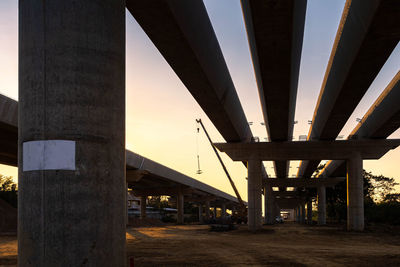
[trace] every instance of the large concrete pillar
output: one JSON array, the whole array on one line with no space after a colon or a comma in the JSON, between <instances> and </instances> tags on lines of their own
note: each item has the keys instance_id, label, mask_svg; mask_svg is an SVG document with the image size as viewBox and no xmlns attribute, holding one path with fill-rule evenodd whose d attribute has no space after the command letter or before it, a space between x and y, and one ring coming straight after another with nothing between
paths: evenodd
<instances>
[{"instance_id":1,"label":"large concrete pillar","mask_svg":"<svg viewBox=\"0 0 400 267\"><path fill-rule=\"evenodd\" d=\"M18 256L18 266L126 266L125 233L126 200L125 185L125 0L95 0L75 1L54 0L50 1L19 1L19 160Z\"/></svg>"},{"instance_id":2,"label":"large concrete pillar","mask_svg":"<svg viewBox=\"0 0 400 267\"><path fill-rule=\"evenodd\" d=\"M305 222L305 205L306 204L302 203L300 205L300 210L301 216L300 221L303 225Z\"/></svg>"},{"instance_id":3,"label":"large concrete pillar","mask_svg":"<svg viewBox=\"0 0 400 267\"><path fill-rule=\"evenodd\" d=\"M261 172L262 162L259 160L248 160L248 224L249 230L254 231L261 229L262 225L261 199L262 181L262 170Z\"/></svg>"},{"instance_id":4,"label":"large concrete pillar","mask_svg":"<svg viewBox=\"0 0 400 267\"><path fill-rule=\"evenodd\" d=\"M310 199L308 202L307 200L307 222L308 224L312 224L312 203Z\"/></svg>"},{"instance_id":5,"label":"large concrete pillar","mask_svg":"<svg viewBox=\"0 0 400 267\"><path fill-rule=\"evenodd\" d=\"M325 225L326 223L326 190L325 186L319 186L317 190L317 196L318 214L318 225Z\"/></svg>"},{"instance_id":6,"label":"large concrete pillar","mask_svg":"<svg viewBox=\"0 0 400 267\"><path fill-rule=\"evenodd\" d=\"M204 223L203 211L203 207L202 203L199 203L198 206L198 211L199 223Z\"/></svg>"},{"instance_id":7,"label":"large concrete pillar","mask_svg":"<svg viewBox=\"0 0 400 267\"><path fill-rule=\"evenodd\" d=\"M360 231L364 230L364 207L363 184L363 164L362 159L359 153L354 153L351 158L347 160L347 229L350 230Z\"/></svg>"},{"instance_id":8,"label":"large concrete pillar","mask_svg":"<svg viewBox=\"0 0 400 267\"><path fill-rule=\"evenodd\" d=\"M205 214L207 222L209 219L210 221L210 201L206 201L205 204Z\"/></svg>"},{"instance_id":9,"label":"large concrete pillar","mask_svg":"<svg viewBox=\"0 0 400 267\"><path fill-rule=\"evenodd\" d=\"M226 217L226 205L227 204L223 203L221 205L221 216L224 220Z\"/></svg>"},{"instance_id":10,"label":"large concrete pillar","mask_svg":"<svg viewBox=\"0 0 400 267\"><path fill-rule=\"evenodd\" d=\"M184 196L182 192L179 192L177 198L177 223L179 224L183 224L184 222Z\"/></svg>"},{"instance_id":11,"label":"large concrete pillar","mask_svg":"<svg viewBox=\"0 0 400 267\"><path fill-rule=\"evenodd\" d=\"M280 205L279 207L278 203L275 202L275 208L274 215L274 219L275 221L275 217L278 216L280 217L281 216L280 211Z\"/></svg>"},{"instance_id":12,"label":"large concrete pillar","mask_svg":"<svg viewBox=\"0 0 400 267\"><path fill-rule=\"evenodd\" d=\"M126 215L125 219L127 227L129 223L129 197L128 199L129 194L129 190L128 183L126 183Z\"/></svg>"},{"instance_id":13,"label":"large concrete pillar","mask_svg":"<svg viewBox=\"0 0 400 267\"><path fill-rule=\"evenodd\" d=\"M264 189L264 193L265 203L264 202L265 208L265 223L270 225L275 223L275 205L272 187L268 185L266 185Z\"/></svg>"},{"instance_id":14,"label":"large concrete pillar","mask_svg":"<svg viewBox=\"0 0 400 267\"><path fill-rule=\"evenodd\" d=\"M142 219L146 218L146 204L147 196L141 196L140 199L140 218Z\"/></svg>"},{"instance_id":15,"label":"large concrete pillar","mask_svg":"<svg viewBox=\"0 0 400 267\"><path fill-rule=\"evenodd\" d=\"M300 217L299 208L298 205L295 209L296 221L298 224L300 221Z\"/></svg>"}]
</instances>

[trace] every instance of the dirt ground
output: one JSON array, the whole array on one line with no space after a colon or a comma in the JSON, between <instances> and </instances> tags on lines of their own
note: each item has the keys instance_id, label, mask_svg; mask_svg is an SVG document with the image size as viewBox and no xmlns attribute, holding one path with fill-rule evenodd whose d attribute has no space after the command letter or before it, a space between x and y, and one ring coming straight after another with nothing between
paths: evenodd
<instances>
[{"instance_id":1,"label":"dirt ground","mask_svg":"<svg viewBox=\"0 0 400 267\"><path fill-rule=\"evenodd\" d=\"M400 229L389 229L378 228L361 233L347 232L337 227L327 227L309 226L286 223L281 225L264 226L263 230L255 234L247 232L245 225L231 232L209 232L209 226L203 225L194 225L127 228L127 244L128 256L133 258L135 266L292 266L400 266ZM16 266L16 249L17 245L16 236L0 236L0 266Z\"/></svg>"}]
</instances>

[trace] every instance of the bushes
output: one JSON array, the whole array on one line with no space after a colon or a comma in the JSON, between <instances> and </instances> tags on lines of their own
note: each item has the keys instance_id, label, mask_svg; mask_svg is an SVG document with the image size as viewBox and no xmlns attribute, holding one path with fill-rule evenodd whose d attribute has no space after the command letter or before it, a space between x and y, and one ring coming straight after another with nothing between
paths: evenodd
<instances>
[{"instance_id":1,"label":"bushes","mask_svg":"<svg viewBox=\"0 0 400 267\"><path fill-rule=\"evenodd\" d=\"M384 202L376 204L376 203L371 202L369 203L365 203L365 218L367 223L385 223L395 225L400 225L400 202Z\"/></svg>"}]
</instances>

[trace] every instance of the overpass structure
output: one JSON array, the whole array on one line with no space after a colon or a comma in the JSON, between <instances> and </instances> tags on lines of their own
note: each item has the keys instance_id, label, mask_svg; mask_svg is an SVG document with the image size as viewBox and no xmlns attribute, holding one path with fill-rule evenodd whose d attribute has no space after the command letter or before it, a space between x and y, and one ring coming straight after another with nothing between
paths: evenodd
<instances>
[{"instance_id":1,"label":"overpass structure","mask_svg":"<svg viewBox=\"0 0 400 267\"><path fill-rule=\"evenodd\" d=\"M199 206L205 205L209 208L205 210L208 215L210 206L233 210L237 209L239 204L237 198L190 177L131 151L126 150L126 182L132 189L135 195L143 197L164 195L166 196L179 197L182 201L177 203L183 203L185 197L190 202L194 202ZM8 165L18 167L18 106L18 102L1 94L0 96L0 139L2 143L0 150L0 164ZM183 223L183 205L178 205L178 223ZM145 214L145 210L141 210L143 217Z\"/></svg>"},{"instance_id":2,"label":"overpass structure","mask_svg":"<svg viewBox=\"0 0 400 267\"><path fill-rule=\"evenodd\" d=\"M348 137L348 139L384 139L388 137L400 127L400 106L398 102L400 98L400 72L398 72L378 98L371 106L360 122L353 130ZM319 175L321 177L329 177L340 174L344 174L346 170L345 161L335 160L333 161L329 161Z\"/></svg>"},{"instance_id":3,"label":"overpass structure","mask_svg":"<svg viewBox=\"0 0 400 267\"><path fill-rule=\"evenodd\" d=\"M264 121L269 138L271 142L292 141L294 118L301 53L307 0L295 1L282 1L274 3L270 3L254 0L242 0L241 3L254 70L258 88ZM274 166L276 177L281 178L287 177L288 173L289 161L285 160L274 161ZM256 217L260 217L261 197L258 193L259 182L255 182L252 191L256 192L248 195L255 195L257 199L249 202L249 209L257 210ZM265 197L269 199L265 214L274 214L274 199L264 192ZM266 216L266 222L272 225L276 216ZM280 188L281 192L286 188Z\"/></svg>"},{"instance_id":4,"label":"overpass structure","mask_svg":"<svg viewBox=\"0 0 400 267\"><path fill-rule=\"evenodd\" d=\"M310 128L307 140L335 140L345 124L367 90L398 43L400 26L396 18L398 14L398 5L393 1L347 1L344 9L330 57ZM309 178L315 171L320 161L302 161L297 176Z\"/></svg>"},{"instance_id":5,"label":"overpass structure","mask_svg":"<svg viewBox=\"0 0 400 267\"><path fill-rule=\"evenodd\" d=\"M267 224L281 208L297 205L298 218L304 218L306 203L308 220L311 211L309 198L304 198L302 189L292 195L285 191L273 192L272 185L280 187L317 187L318 195L319 222L323 224L325 216L325 188L343 178L309 179L321 159L347 160L348 230L363 230L362 158L378 158L399 144L399 140L375 140L371 132L366 140L334 141L336 137L400 39L400 3L396 0L379 0L373 1L347 0L328 64L307 142L292 142L293 124L306 4L304 0L263 1L245 0L241 2L265 123L270 140L268 144L252 143L252 134L202 0L182 1L156 0L89 0L74 4L59 0L36 3L21 1L19 8L19 96L18 129L14 126L7 130L11 141L19 143L6 146L0 158L1 162L13 162L19 166L19 246L18 261L19 265L57 266L62 258L65 265L125 266L125 211L124 204L127 178L142 196L148 195L151 188L161 194L176 194L178 206L183 207L183 199L208 199L212 196L235 202L223 193L178 174L173 171L125 150L125 7L131 13L228 143L216 145L232 153L232 157L248 164L248 228L255 231L261 227L261 191L266 192ZM297 179L286 179L288 162L292 159L303 159ZM268 180L262 160L274 160L279 182ZM380 117L386 119L396 127L396 116L389 116L396 107L392 107ZM143 169L145 163L153 169ZM376 124L371 115L370 124ZM295 152L300 147L304 153Z\"/></svg>"}]
</instances>

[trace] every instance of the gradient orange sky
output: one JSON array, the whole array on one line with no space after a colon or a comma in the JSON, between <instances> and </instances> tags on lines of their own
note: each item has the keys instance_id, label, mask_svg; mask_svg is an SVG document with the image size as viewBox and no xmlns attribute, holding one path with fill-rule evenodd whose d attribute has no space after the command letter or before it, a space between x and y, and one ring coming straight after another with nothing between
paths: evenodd
<instances>
[{"instance_id":1,"label":"gradient orange sky","mask_svg":"<svg viewBox=\"0 0 400 267\"><path fill-rule=\"evenodd\" d=\"M233 195L234 193L203 132L197 136L195 118L201 118L214 141L224 141L220 135L196 102L131 15L127 11L126 60L126 147L133 151ZM301 135L307 135L309 127L307 121L312 119L314 110L345 1L341 0L328 1L308 0L295 120L299 121L294 128L295 141ZM242 16L239 0L206 0L205 3L215 30L240 99L248 120L254 122L251 127L253 134L263 140L267 135L265 127L260 124L263 119ZM18 100L18 0L0 0L0 93ZM361 118L400 68L400 45L398 45L351 116L340 135L347 136L357 123L355 118ZM376 161L364 161L364 168L374 173L396 178L400 183L400 147ZM233 162L223 154L221 154L243 198L247 200L246 170L242 163ZM17 168L0 165L0 173L17 178ZM197 176L196 139L199 143L200 162L203 174ZM289 176L297 173L298 161L292 161ZM274 176L271 162L265 162L268 174ZM389 137L400 138L400 129Z\"/></svg>"}]
</instances>

